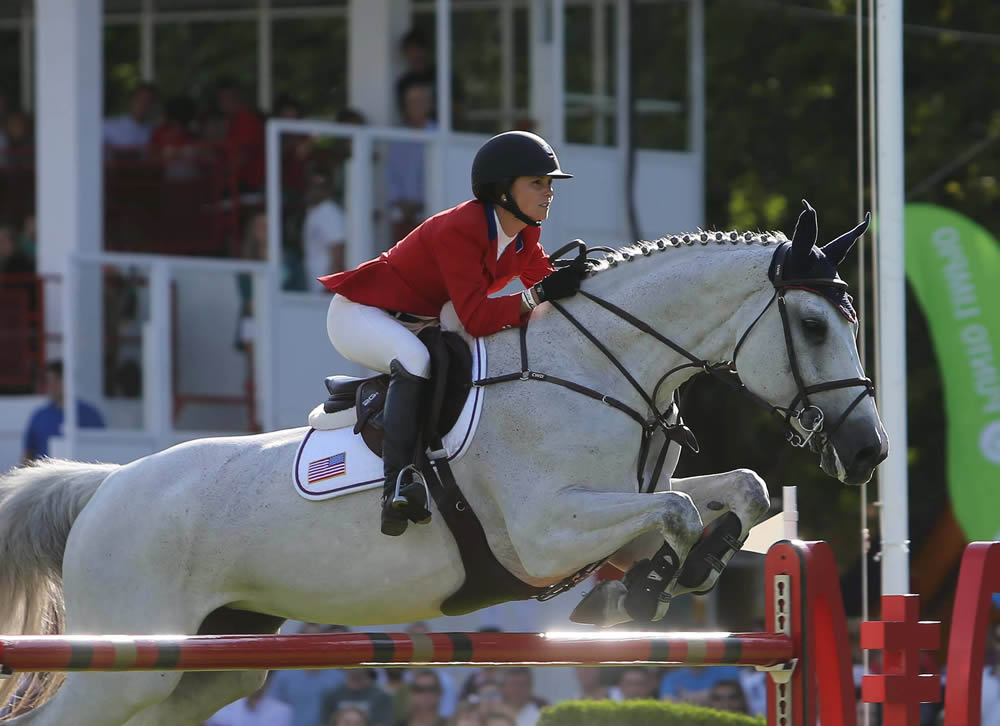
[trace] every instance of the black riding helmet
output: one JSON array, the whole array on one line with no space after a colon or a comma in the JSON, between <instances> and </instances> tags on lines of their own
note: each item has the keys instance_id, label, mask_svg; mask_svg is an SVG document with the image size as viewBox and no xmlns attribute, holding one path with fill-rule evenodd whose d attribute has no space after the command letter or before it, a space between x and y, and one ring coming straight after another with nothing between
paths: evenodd
<instances>
[{"instance_id":1,"label":"black riding helmet","mask_svg":"<svg viewBox=\"0 0 1000 726\"><path fill-rule=\"evenodd\" d=\"M471 176L473 194L477 199L497 205L507 210L520 220L532 226L540 226L540 222L533 220L519 209L510 193L510 188L515 178L523 176L547 176L561 179L572 178L572 174L562 171L555 153L546 141L533 133L522 131L509 131L492 137L478 151L473 162Z\"/></svg>"}]
</instances>

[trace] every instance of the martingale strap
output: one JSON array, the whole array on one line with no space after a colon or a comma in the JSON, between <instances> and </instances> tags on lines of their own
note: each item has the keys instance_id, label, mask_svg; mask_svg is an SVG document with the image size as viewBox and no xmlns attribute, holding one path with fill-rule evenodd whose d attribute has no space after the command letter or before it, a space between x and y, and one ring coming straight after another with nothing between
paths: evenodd
<instances>
[{"instance_id":1,"label":"martingale strap","mask_svg":"<svg viewBox=\"0 0 1000 726\"><path fill-rule=\"evenodd\" d=\"M558 385L614 408L633 419L641 428L641 440L636 474L639 493L653 492L662 469L669 443L673 441L694 451L698 451L697 442L692 432L682 422L676 405L673 401L669 408L661 412L652 399L610 350L572 316L557 301L549 301L560 312L612 362L637 391L655 415L648 419L639 412L620 400L573 381L530 369L528 361L527 323L520 328L520 343L521 371L475 380L472 385L480 387L514 381L539 381ZM665 437L656 461L653 474L648 483L644 481L644 471L653 434L657 429L661 430ZM668 419L676 412L678 423L671 424Z\"/></svg>"}]
</instances>

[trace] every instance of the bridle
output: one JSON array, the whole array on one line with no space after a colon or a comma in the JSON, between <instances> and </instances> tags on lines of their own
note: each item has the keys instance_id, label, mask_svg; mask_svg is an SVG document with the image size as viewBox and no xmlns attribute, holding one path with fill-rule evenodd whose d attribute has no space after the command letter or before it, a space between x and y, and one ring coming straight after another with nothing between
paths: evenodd
<instances>
[{"instance_id":1,"label":"bridle","mask_svg":"<svg viewBox=\"0 0 1000 726\"><path fill-rule=\"evenodd\" d=\"M553 383L600 401L630 416L643 428L637 475L639 491L652 491L659 477L670 440L698 452L698 444L691 431L683 423L675 400L663 412L654 404L660 387L674 373L687 368L696 368L740 393L777 416L786 429L785 437L795 448L805 447L818 433L830 438L866 396L875 394L871 379L858 377L806 385L802 376L793 342L785 295L788 289L800 289L819 294L815 288L824 286L846 289L846 283L840 280L822 279L787 279L783 277L785 259L792 245L785 241L776 248L772 262L774 292L767 304L739 337L732 360L714 364L700 358L627 311L602 298L582 290L577 293L600 306L684 357L688 362L670 369L660 377L651 394L647 393L616 356L558 301L549 301L572 325L604 354L638 393L653 415L649 418L619 400L572 381L531 370L529 366L526 337L527 325L521 326L521 371L473 381L475 387L517 380L532 380ZM798 392L788 406L775 406L750 390L732 374L737 374L736 358L745 341L758 322L776 301L780 314L787 354ZM826 416L821 408L810 400L810 394L857 386L864 389L844 411L829 432L824 431ZM589 252L602 251L613 255L620 253L607 247L588 247L578 240L563 247L549 258L555 265L582 264ZM648 486L642 480L652 434L657 430L662 431L665 437ZM577 260L568 263L558 259L574 246L579 249ZM685 243L694 243L685 235ZM676 423L669 421L676 415Z\"/></svg>"},{"instance_id":2,"label":"bridle","mask_svg":"<svg viewBox=\"0 0 1000 726\"><path fill-rule=\"evenodd\" d=\"M781 320L785 344L791 370L798 392L787 408L772 405L740 384L738 389L757 403L769 409L783 419L786 430L786 438L792 446L799 448L805 447L815 434L823 432L829 440L850 414L867 395L875 396L874 384L868 377L859 377L842 379L806 385L802 376L793 341L785 296L788 289L799 289L818 295L817 287L830 287L843 290L847 289L847 282L837 279L784 278L785 260L791 248L791 243L785 241L776 248L772 261L774 293L765 307L740 337L734 351L731 369L733 373L737 373L736 362L739 351L749 334L770 307L776 300ZM842 413L828 433L824 431L826 417L822 409L810 401L809 394L859 386L864 389ZM812 420L802 420L808 412ZM797 424L801 432L792 425L792 420Z\"/></svg>"}]
</instances>

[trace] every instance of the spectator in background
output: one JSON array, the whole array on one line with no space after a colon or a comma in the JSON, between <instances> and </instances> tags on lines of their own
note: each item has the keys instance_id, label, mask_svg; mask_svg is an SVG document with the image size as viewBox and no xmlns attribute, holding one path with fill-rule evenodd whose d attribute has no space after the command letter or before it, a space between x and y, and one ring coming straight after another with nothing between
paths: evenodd
<instances>
[{"instance_id":1,"label":"spectator in background","mask_svg":"<svg viewBox=\"0 0 1000 726\"><path fill-rule=\"evenodd\" d=\"M49 398L49 403L35 411L30 418L24 437L24 450L23 459L25 463L49 455L49 439L53 436L61 436L64 420L64 402L63 369L62 361L55 360L48 363L45 369L43 389ZM105 424L100 412L92 405L78 398L76 402L76 417L78 427L103 428Z\"/></svg>"},{"instance_id":2,"label":"spectator in background","mask_svg":"<svg viewBox=\"0 0 1000 726\"><path fill-rule=\"evenodd\" d=\"M29 259L34 270L36 264L37 242L37 228L36 217L30 214L24 221L18 243L18 248L22 255Z\"/></svg>"},{"instance_id":3,"label":"spectator in background","mask_svg":"<svg viewBox=\"0 0 1000 726\"><path fill-rule=\"evenodd\" d=\"M292 710L291 726L318 726L322 720L322 710L324 694L342 686L346 680L343 670L329 669L324 670L308 669L306 670L285 670L276 672L273 676L270 695L290 706ZM304 634L317 634L330 632L330 628L314 623L303 623L298 632Z\"/></svg>"},{"instance_id":4,"label":"spectator in background","mask_svg":"<svg viewBox=\"0 0 1000 726\"><path fill-rule=\"evenodd\" d=\"M520 721L508 712L504 710L493 709L488 710L480 715L482 726L520 726Z\"/></svg>"},{"instance_id":5,"label":"spectator in background","mask_svg":"<svg viewBox=\"0 0 1000 726\"><path fill-rule=\"evenodd\" d=\"M226 706L205 722L204 726L291 726L293 714L291 707L279 700L270 697L266 694L271 678L269 677L262 688L245 698L234 702Z\"/></svg>"},{"instance_id":6,"label":"spectator in background","mask_svg":"<svg viewBox=\"0 0 1000 726\"><path fill-rule=\"evenodd\" d=\"M547 703L533 694L533 675L531 670L526 667L505 668L501 677L501 689L503 701L503 705L510 709L516 716L516 726L535 726L539 718L541 709Z\"/></svg>"},{"instance_id":7,"label":"spectator in background","mask_svg":"<svg viewBox=\"0 0 1000 726\"><path fill-rule=\"evenodd\" d=\"M436 110L436 101L437 67L434 61L433 49L426 35L418 28L413 27L401 38L400 47L407 69L397 82L397 93L401 84L408 78L419 78L427 82L431 88L432 104L432 118L438 118ZM451 82L452 126L459 124L464 115L465 96L463 87L457 75L453 72Z\"/></svg>"},{"instance_id":8,"label":"spectator in background","mask_svg":"<svg viewBox=\"0 0 1000 726\"><path fill-rule=\"evenodd\" d=\"M425 189L424 177L426 144L420 141L391 141L387 148L387 158L389 219L392 225L392 241L400 240L416 227L425 217L424 203ZM407 75L397 85L397 103L405 126L415 131L435 128L431 117L432 103L432 86L422 75Z\"/></svg>"},{"instance_id":9,"label":"spectator in background","mask_svg":"<svg viewBox=\"0 0 1000 726\"><path fill-rule=\"evenodd\" d=\"M709 707L718 710L746 714L748 710L746 698L739 681L727 679L714 683L709 691L708 702Z\"/></svg>"},{"instance_id":10,"label":"spectator in background","mask_svg":"<svg viewBox=\"0 0 1000 726\"><path fill-rule=\"evenodd\" d=\"M192 126L196 116L196 103L192 97L182 95L169 98L164 105L164 119L152 132L149 142L149 147L153 156L163 161L165 165L165 178L169 181L186 181L197 177L199 172L196 160L198 154L197 139Z\"/></svg>"},{"instance_id":11,"label":"spectator in background","mask_svg":"<svg viewBox=\"0 0 1000 726\"><path fill-rule=\"evenodd\" d=\"M671 668L663 677L660 683L659 695L661 699L676 702L690 703L703 706L707 704L710 690L715 683L722 680L740 680L740 668L736 666L715 666L711 668L693 668L685 667Z\"/></svg>"},{"instance_id":12,"label":"spectator in background","mask_svg":"<svg viewBox=\"0 0 1000 726\"><path fill-rule=\"evenodd\" d=\"M1000 726L1000 623L990 625L987 637L984 669L982 674L981 699L982 726Z\"/></svg>"},{"instance_id":13,"label":"spectator in background","mask_svg":"<svg viewBox=\"0 0 1000 726\"><path fill-rule=\"evenodd\" d=\"M127 113L106 119L103 124L102 134L105 146L114 153L135 151L148 146L153 130L153 125L159 93L155 85L150 83L140 83L131 94Z\"/></svg>"},{"instance_id":14,"label":"spectator in background","mask_svg":"<svg viewBox=\"0 0 1000 726\"><path fill-rule=\"evenodd\" d=\"M579 699L584 700L600 700L609 698L608 688L601 683L602 669L597 667L576 667L574 671L580 691Z\"/></svg>"},{"instance_id":15,"label":"spectator in background","mask_svg":"<svg viewBox=\"0 0 1000 726\"><path fill-rule=\"evenodd\" d=\"M311 135L284 131L280 134L281 158L282 203L296 212L301 209L307 181L308 163L313 151L314 141ZM280 119L301 119L303 115L301 104L289 94L280 94L273 104L273 117Z\"/></svg>"},{"instance_id":16,"label":"spectator in background","mask_svg":"<svg viewBox=\"0 0 1000 726\"><path fill-rule=\"evenodd\" d=\"M9 110L8 97L6 92L0 87L0 152L6 147L6 135L5 130L6 118Z\"/></svg>"},{"instance_id":17,"label":"spectator in background","mask_svg":"<svg viewBox=\"0 0 1000 726\"><path fill-rule=\"evenodd\" d=\"M420 669L414 673L408 688L409 698L408 717L401 721L399 726L445 726L445 719L439 714L442 689L437 673L429 669Z\"/></svg>"},{"instance_id":18,"label":"spectator in background","mask_svg":"<svg viewBox=\"0 0 1000 726\"><path fill-rule=\"evenodd\" d=\"M333 199L333 193L329 174L315 170L310 176L306 194L307 211L303 226L303 248L307 287L309 291L326 293L327 289L317 278L345 270L346 220L340 207Z\"/></svg>"},{"instance_id":19,"label":"spectator in background","mask_svg":"<svg viewBox=\"0 0 1000 726\"><path fill-rule=\"evenodd\" d=\"M6 114L2 127L4 142L0 149L0 162L10 165L31 163L34 159L34 123L30 116L22 111L16 110Z\"/></svg>"},{"instance_id":20,"label":"spectator in background","mask_svg":"<svg viewBox=\"0 0 1000 726\"><path fill-rule=\"evenodd\" d=\"M34 275L34 261L24 253L19 242L15 238L15 228L11 225L0 223L0 275ZM14 283L10 281L0 280L0 287L6 287Z\"/></svg>"},{"instance_id":21,"label":"spectator in background","mask_svg":"<svg viewBox=\"0 0 1000 726\"><path fill-rule=\"evenodd\" d=\"M371 722L365 710L355 707L343 707L330 716L329 726L371 726Z\"/></svg>"},{"instance_id":22,"label":"spectator in background","mask_svg":"<svg viewBox=\"0 0 1000 726\"><path fill-rule=\"evenodd\" d=\"M480 715L481 710L479 704L468 701L459 703L453 716L448 722L448 726L482 726Z\"/></svg>"},{"instance_id":23,"label":"spectator in background","mask_svg":"<svg viewBox=\"0 0 1000 726\"><path fill-rule=\"evenodd\" d=\"M372 726L392 726L392 701L388 695L375 685L376 673L374 669L356 669L347 669L345 683L341 686L328 692L324 695L322 710L323 721L329 721L332 714L342 708L351 707L361 709L367 714Z\"/></svg>"},{"instance_id":24,"label":"spectator in background","mask_svg":"<svg viewBox=\"0 0 1000 726\"><path fill-rule=\"evenodd\" d=\"M263 121L258 113L247 105L240 87L233 79L225 79L218 85L216 97L218 111L226 118L225 142L229 153L235 158L239 186L241 191L258 191L263 188L265 180L265 134Z\"/></svg>"},{"instance_id":25,"label":"spectator in background","mask_svg":"<svg viewBox=\"0 0 1000 726\"><path fill-rule=\"evenodd\" d=\"M620 673L616 690L611 697L617 700L657 699L657 688L654 673L648 666L626 666Z\"/></svg>"},{"instance_id":26,"label":"spectator in background","mask_svg":"<svg viewBox=\"0 0 1000 726\"><path fill-rule=\"evenodd\" d=\"M459 689L456 685L453 671L449 669L440 669L434 671L440 687L439 712L442 717L447 718L453 714L459 699ZM407 625L406 632L410 635L426 635L432 631L426 622L418 621ZM407 680L412 680L413 676L409 671L406 675Z\"/></svg>"}]
</instances>

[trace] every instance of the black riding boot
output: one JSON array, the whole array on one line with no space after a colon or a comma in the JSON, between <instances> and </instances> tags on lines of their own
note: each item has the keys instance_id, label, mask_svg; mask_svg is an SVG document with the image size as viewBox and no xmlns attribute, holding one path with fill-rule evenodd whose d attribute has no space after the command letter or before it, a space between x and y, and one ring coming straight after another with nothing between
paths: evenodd
<instances>
[{"instance_id":1,"label":"black riding boot","mask_svg":"<svg viewBox=\"0 0 1000 726\"><path fill-rule=\"evenodd\" d=\"M399 536L405 531L409 520L422 524L429 521L431 514L429 510L424 485L413 467L415 450L419 431L419 418L426 379L412 374L395 359L390 364L390 381L383 411L383 427L384 431L383 450L384 480L382 501L381 530L384 535Z\"/></svg>"}]
</instances>

